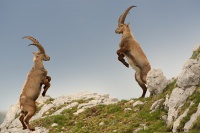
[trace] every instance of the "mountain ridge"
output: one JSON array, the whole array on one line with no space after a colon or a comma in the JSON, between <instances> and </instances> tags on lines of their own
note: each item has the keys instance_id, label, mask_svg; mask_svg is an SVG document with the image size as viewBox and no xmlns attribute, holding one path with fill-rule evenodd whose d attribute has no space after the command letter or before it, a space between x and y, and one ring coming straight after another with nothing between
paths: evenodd
<instances>
[{"instance_id":1,"label":"mountain ridge","mask_svg":"<svg viewBox=\"0 0 200 133\"><path fill-rule=\"evenodd\" d=\"M19 113L18 103L12 105L6 116L5 120L0 126L2 132L8 133L12 132L19 133L63 133L67 132L71 133L98 132L96 133L104 132L108 133L115 132L119 133L123 132L128 133L134 133L175 132L183 132L198 133L200 129L200 97L199 99L200 91L200 45L193 50L191 58L186 61L180 74L175 78L167 80L164 76L161 71L157 69L153 69L151 73L147 77L149 82L148 86L154 94L153 97L125 100L119 100L116 98L110 98L108 94L99 94L91 92L83 92L69 95L65 95L55 98L48 96L38 98L37 103L38 111L31 120L31 125L36 126L36 131L32 132L28 130L22 130L22 127L18 119Z\"/></svg>"}]
</instances>

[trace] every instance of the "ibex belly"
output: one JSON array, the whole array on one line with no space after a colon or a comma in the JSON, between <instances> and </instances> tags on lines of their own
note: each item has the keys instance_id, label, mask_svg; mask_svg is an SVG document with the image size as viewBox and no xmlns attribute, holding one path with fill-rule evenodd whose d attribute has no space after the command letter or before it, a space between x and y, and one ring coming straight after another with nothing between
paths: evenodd
<instances>
[{"instance_id":1,"label":"ibex belly","mask_svg":"<svg viewBox=\"0 0 200 133\"><path fill-rule=\"evenodd\" d=\"M30 99L35 100L37 99L40 94L41 90L41 86L40 82L28 82L28 83L24 85L23 89L22 94L23 95Z\"/></svg>"},{"instance_id":2,"label":"ibex belly","mask_svg":"<svg viewBox=\"0 0 200 133\"><path fill-rule=\"evenodd\" d=\"M130 66L136 71L135 76L137 77L134 77L138 80L136 81L142 84L143 82L141 79L140 75L140 71L141 71L139 67L137 67L136 63L131 59L129 58L131 57L129 57L125 55L125 56L127 59Z\"/></svg>"},{"instance_id":3,"label":"ibex belly","mask_svg":"<svg viewBox=\"0 0 200 133\"><path fill-rule=\"evenodd\" d=\"M40 94L41 90L41 88L44 78L44 73L40 71L34 71L33 73L33 71L29 73L27 78L24 84L22 91L22 95L23 95L30 99L35 100L37 99Z\"/></svg>"},{"instance_id":4,"label":"ibex belly","mask_svg":"<svg viewBox=\"0 0 200 133\"><path fill-rule=\"evenodd\" d=\"M130 58L130 56L125 55L126 59L127 59L129 64L136 72L140 72L140 68L138 67L137 66L135 62L134 63L133 59Z\"/></svg>"}]
</instances>

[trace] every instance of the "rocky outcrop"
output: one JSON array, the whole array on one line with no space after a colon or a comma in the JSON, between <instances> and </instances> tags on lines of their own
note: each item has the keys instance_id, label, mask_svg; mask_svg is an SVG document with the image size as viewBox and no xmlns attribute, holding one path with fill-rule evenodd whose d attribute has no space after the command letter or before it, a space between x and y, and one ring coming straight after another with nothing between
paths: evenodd
<instances>
[{"instance_id":1,"label":"rocky outcrop","mask_svg":"<svg viewBox=\"0 0 200 133\"><path fill-rule=\"evenodd\" d=\"M149 71L147 75L147 87L150 93L150 94L154 95L161 94L166 86L167 86L168 82L167 78L164 76L162 71L160 70L162 69L153 69Z\"/></svg>"},{"instance_id":2,"label":"rocky outcrop","mask_svg":"<svg viewBox=\"0 0 200 133\"><path fill-rule=\"evenodd\" d=\"M41 108L31 119L31 121L44 117L48 114L49 115L56 115L62 112L63 110L72 108L76 106L77 106L77 112L74 113L74 115L77 115L82 112L86 109L101 104L107 105L109 104L113 104L118 102L118 99L114 98L110 98L108 94L100 94L88 92L82 92L77 94L67 95L61 96L54 99L53 100L50 96L46 96L44 97L40 96L37 100L38 107ZM27 129L28 130L22 130L22 126L18 118L20 112L18 103L15 103L17 104L12 105L8 112L4 121L1 125L0 128L1 128L1 132L6 133L27 133L31 132ZM47 133L48 131L49 130L42 127L36 127L36 131L30 133ZM78 103L80 99L84 103ZM57 108L61 108L59 109L57 111ZM50 114L50 112L54 113Z\"/></svg>"},{"instance_id":3,"label":"rocky outcrop","mask_svg":"<svg viewBox=\"0 0 200 133\"><path fill-rule=\"evenodd\" d=\"M160 104L164 102L164 99L160 99L156 101L152 104L152 105L150 109L152 111L150 113L154 112L160 108L160 106L163 106Z\"/></svg>"},{"instance_id":4,"label":"rocky outcrop","mask_svg":"<svg viewBox=\"0 0 200 133\"><path fill-rule=\"evenodd\" d=\"M173 132L176 132L176 128L178 127L181 120L184 116L186 116L188 111L186 109L184 113L180 115L178 113L180 109L185 103L188 97L191 96L199 84L200 82L200 59L199 57L195 59L189 59L184 65L181 73L178 75L176 84L176 88L174 88L169 98L165 100L165 105L166 105L168 110L167 125L173 127ZM190 119L195 119L195 120L190 120L190 125L186 123L184 129L186 131L187 131L191 128L192 124L191 123L194 122L196 119L194 117ZM197 114L199 114L198 112Z\"/></svg>"},{"instance_id":5,"label":"rocky outcrop","mask_svg":"<svg viewBox=\"0 0 200 133\"><path fill-rule=\"evenodd\" d=\"M167 125L169 126L176 120L178 116L178 112L181 107L182 107L189 96L192 95L196 88L195 86L191 86L193 87L189 87L184 89L182 88L178 88L178 87L173 90L171 95L167 104L168 108L168 112Z\"/></svg>"},{"instance_id":6,"label":"rocky outcrop","mask_svg":"<svg viewBox=\"0 0 200 133\"><path fill-rule=\"evenodd\" d=\"M200 45L193 50L193 53L192 58L187 61L186 62L183 66L181 73L177 76L176 81L176 86L172 91L169 97L168 93L164 102L164 107L168 112L167 117L166 115L164 119L165 119L168 126L173 128L173 132L176 132L177 128L179 125L181 120L186 116L189 109L185 110L183 114L179 114L180 112L181 107L184 106L185 103L189 96L193 94L200 82ZM162 93L164 88L171 82L175 80L176 79L168 80L167 80L160 69L153 69L148 73L147 78L147 87L150 93L156 95ZM190 128L197 118L193 116L199 116L199 112L197 111L185 125L184 127L184 131L189 131ZM161 100L158 100L153 103L151 109L150 107L151 112L153 112L161 106L160 104L162 103L164 99L159 99Z\"/></svg>"},{"instance_id":7,"label":"rocky outcrop","mask_svg":"<svg viewBox=\"0 0 200 133\"><path fill-rule=\"evenodd\" d=\"M200 117L200 103L199 103L196 113L192 114L192 116L191 116L189 121L185 124L184 129L185 132L188 132L193 125L193 124L197 119L199 115Z\"/></svg>"}]
</instances>

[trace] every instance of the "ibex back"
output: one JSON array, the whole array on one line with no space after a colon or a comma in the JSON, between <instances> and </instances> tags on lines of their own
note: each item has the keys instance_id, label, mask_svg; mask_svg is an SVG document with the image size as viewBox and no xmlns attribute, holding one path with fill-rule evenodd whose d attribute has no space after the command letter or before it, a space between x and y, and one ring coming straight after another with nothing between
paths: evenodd
<instances>
[{"instance_id":1,"label":"ibex back","mask_svg":"<svg viewBox=\"0 0 200 133\"><path fill-rule=\"evenodd\" d=\"M24 84L20 97L19 101L20 103L20 107L21 111L19 119L21 121L23 128L23 129L27 129L27 128L32 131L34 131L34 128L31 127L29 123L30 118L35 114L36 110L36 104L35 102L38 97L39 97L41 90L42 85L44 85L44 90L42 94L44 97L46 93L46 92L50 86L50 82L51 78L50 76L47 76L47 70L44 68L43 61L49 61L50 59L50 57L46 54L44 49L40 43L35 39L34 38L29 36L26 36L22 38L26 38L32 41L34 43L28 46L33 45L37 47L39 51L38 52L34 52L34 57L33 62L34 60L34 65L30 71Z\"/></svg>"},{"instance_id":2,"label":"ibex back","mask_svg":"<svg viewBox=\"0 0 200 133\"><path fill-rule=\"evenodd\" d=\"M116 30L114 31L118 34L122 34L121 42L119 44L119 48L120 48L117 52L118 56L118 60L122 62L126 67L129 67L129 65L136 71L135 76L135 78L138 83L143 90L142 96L140 97L145 97L145 96L147 89L146 84L146 77L151 68L148 60L146 56L141 48L139 44L136 40L131 32L129 24L125 24L124 22L127 15L131 8L135 7L137 6L131 6L120 16L118 22L118 26ZM128 63L127 63L124 58L125 56L128 61Z\"/></svg>"}]
</instances>

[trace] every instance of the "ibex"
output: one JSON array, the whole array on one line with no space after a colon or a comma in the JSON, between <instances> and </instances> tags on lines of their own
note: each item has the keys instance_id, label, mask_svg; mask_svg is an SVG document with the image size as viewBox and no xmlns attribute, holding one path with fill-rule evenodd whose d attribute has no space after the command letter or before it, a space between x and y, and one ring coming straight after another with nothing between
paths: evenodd
<instances>
[{"instance_id":1,"label":"ibex","mask_svg":"<svg viewBox=\"0 0 200 133\"><path fill-rule=\"evenodd\" d=\"M43 61L49 61L50 59L50 57L46 54L44 49L40 43L37 40L30 36L26 36L21 39L26 38L32 41L34 43L28 46L33 45L37 47L39 51L37 52L33 52L34 56L34 64L32 68L27 76L27 78L23 86L19 101L20 103L20 108L21 110L19 120L21 121L23 128L23 129L27 129L27 128L32 131L36 130L30 126L29 121L31 117L35 114L36 110L36 104L35 102L36 100L39 96L41 91L42 85L44 85L43 89L44 89L42 96L46 96L45 95L47 91L50 86L50 82L51 78L50 76L47 76L47 70L44 68Z\"/></svg>"},{"instance_id":2,"label":"ibex","mask_svg":"<svg viewBox=\"0 0 200 133\"><path fill-rule=\"evenodd\" d=\"M118 60L122 62L126 67L129 67L129 63L130 64L132 68L136 71L135 76L135 78L139 85L143 90L142 96L140 97L145 97L146 91L147 91L146 82L146 77L151 68L150 64L146 56L141 48L139 44L134 37L131 31L129 24L125 24L124 22L127 15L131 8L135 7L137 6L131 6L119 17L118 22L118 26L116 30L114 31L118 34L122 34L121 42L119 44L119 50L117 50ZM124 58L125 56L128 61L128 63L127 63Z\"/></svg>"}]
</instances>

